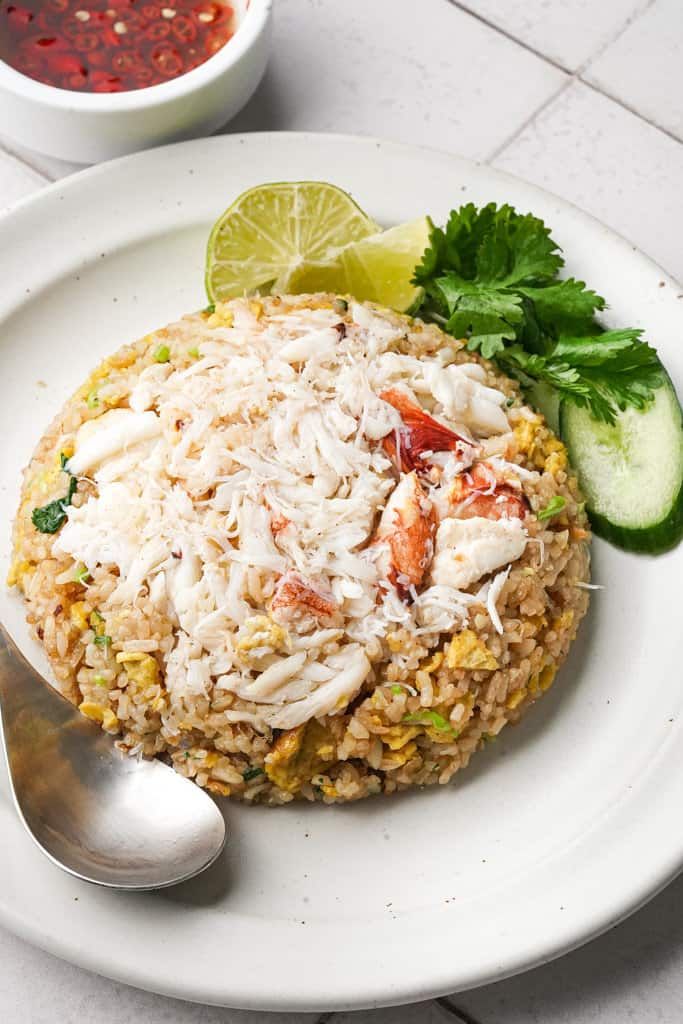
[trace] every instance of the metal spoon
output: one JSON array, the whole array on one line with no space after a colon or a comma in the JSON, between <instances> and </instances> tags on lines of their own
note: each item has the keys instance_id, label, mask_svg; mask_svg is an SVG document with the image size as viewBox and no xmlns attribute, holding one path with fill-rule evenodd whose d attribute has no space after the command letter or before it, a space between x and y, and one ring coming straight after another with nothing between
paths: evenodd
<instances>
[{"instance_id":1,"label":"metal spoon","mask_svg":"<svg viewBox=\"0 0 683 1024\"><path fill-rule=\"evenodd\" d=\"M209 866L221 852L225 841L225 823L216 805L205 792L157 760L145 761L123 755L98 725L86 719L30 666L0 624L0 719L15 805L30 835L50 860L74 876L99 885L128 890L145 890L169 886L194 876Z\"/></svg>"}]
</instances>

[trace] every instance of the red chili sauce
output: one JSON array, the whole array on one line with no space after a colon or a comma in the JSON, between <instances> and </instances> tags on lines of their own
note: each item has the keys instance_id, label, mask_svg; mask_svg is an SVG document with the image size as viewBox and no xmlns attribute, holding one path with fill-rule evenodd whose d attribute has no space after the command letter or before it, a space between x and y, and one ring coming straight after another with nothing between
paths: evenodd
<instances>
[{"instance_id":1,"label":"red chili sauce","mask_svg":"<svg viewBox=\"0 0 683 1024\"><path fill-rule=\"evenodd\" d=\"M202 64L228 42L236 28L233 8L216 0L0 0L0 58L16 70L36 80L59 88L84 92L119 92L140 89L173 79Z\"/></svg>"}]
</instances>

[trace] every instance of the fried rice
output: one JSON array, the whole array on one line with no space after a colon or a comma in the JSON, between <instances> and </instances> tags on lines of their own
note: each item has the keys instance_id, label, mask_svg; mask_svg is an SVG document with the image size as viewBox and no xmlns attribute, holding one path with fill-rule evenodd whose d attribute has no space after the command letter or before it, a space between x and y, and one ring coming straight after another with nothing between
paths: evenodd
<instances>
[{"instance_id":1,"label":"fried rice","mask_svg":"<svg viewBox=\"0 0 683 1024\"><path fill-rule=\"evenodd\" d=\"M9 582L24 593L30 625L48 654L58 689L133 754L163 757L181 773L217 794L275 805L302 798L332 803L448 781L476 752L519 718L551 685L587 608L590 534L584 506L564 448L540 415L524 403L516 384L438 328L350 298L316 295L231 301L163 328L105 359L64 407L40 442L25 474Z\"/></svg>"}]
</instances>

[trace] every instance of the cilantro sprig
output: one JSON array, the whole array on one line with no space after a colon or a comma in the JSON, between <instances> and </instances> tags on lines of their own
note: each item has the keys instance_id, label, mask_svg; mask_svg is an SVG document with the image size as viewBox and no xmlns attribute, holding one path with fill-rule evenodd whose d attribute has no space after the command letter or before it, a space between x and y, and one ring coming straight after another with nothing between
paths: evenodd
<instances>
[{"instance_id":1,"label":"cilantro sprig","mask_svg":"<svg viewBox=\"0 0 683 1024\"><path fill-rule=\"evenodd\" d=\"M31 515L32 523L39 532L51 534L56 533L67 518L66 509L71 503L77 488L78 480L68 469L66 456L62 452L60 459L62 471L68 474L68 483L66 495L43 506L34 508Z\"/></svg>"},{"instance_id":2,"label":"cilantro sprig","mask_svg":"<svg viewBox=\"0 0 683 1024\"><path fill-rule=\"evenodd\" d=\"M468 339L468 348L496 361L502 369L528 387L536 381L551 385L562 398L589 409L594 418L614 424L618 408L647 406L665 377L655 351L641 339L641 330L605 330L594 317L605 308L605 300L573 277L562 281L557 276L565 261L544 222L530 214L520 214L508 205L498 207L492 202L479 209L470 203L452 212L444 228L432 226L430 244L414 273L414 282L425 290L419 314L436 321L454 336Z\"/></svg>"}]
</instances>

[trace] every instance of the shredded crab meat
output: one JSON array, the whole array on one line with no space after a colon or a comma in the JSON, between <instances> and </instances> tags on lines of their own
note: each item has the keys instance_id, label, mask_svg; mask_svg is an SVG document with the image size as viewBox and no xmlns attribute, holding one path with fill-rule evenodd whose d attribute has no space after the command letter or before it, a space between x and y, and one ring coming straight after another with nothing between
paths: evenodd
<instances>
[{"instance_id":1,"label":"shredded crab meat","mask_svg":"<svg viewBox=\"0 0 683 1024\"><path fill-rule=\"evenodd\" d=\"M486 369L475 363L457 364L453 350L416 357L402 353L406 325L354 301L342 321L335 309L286 304L262 316L244 299L231 302L232 326L210 327L198 316L173 326L173 351L198 350L191 365L152 364L132 381L127 403L90 420L78 432L69 470L88 475L96 490L80 505L67 508L67 521L53 543L55 554L68 555L94 572L100 564L120 577L108 603L114 611L148 601L175 626L173 644L164 655L165 682L171 701L222 689L239 699L229 716L260 728L290 729L313 717L339 714L373 677L372 660L389 657L384 638L401 626L435 643L440 633L462 628L477 597L468 588L521 555L527 540L523 521L529 510L521 490L527 471L505 461L506 439L512 436L503 393L487 385ZM508 576L501 571L489 586L486 602L496 629L500 625L495 600Z\"/></svg>"}]
</instances>

